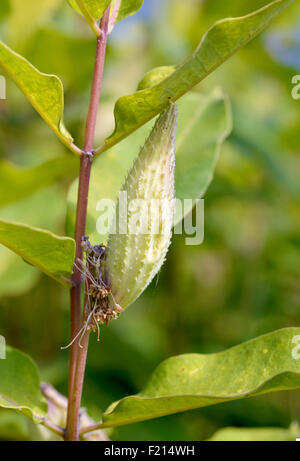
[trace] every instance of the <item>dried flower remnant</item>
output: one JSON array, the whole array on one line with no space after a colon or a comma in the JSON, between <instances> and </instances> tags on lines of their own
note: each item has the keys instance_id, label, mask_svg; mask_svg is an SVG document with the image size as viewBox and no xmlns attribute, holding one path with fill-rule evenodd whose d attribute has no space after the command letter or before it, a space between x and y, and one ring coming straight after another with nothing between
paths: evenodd
<instances>
[{"instance_id":1,"label":"dried flower remnant","mask_svg":"<svg viewBox=\"0 0 300 461\"><path fill-rule=\"evenodd\" d=\"M81 266L76 265L82 274L84 279L86 295L84 309L84 324L73 340L65 349L69 347L80 337L79 344L81 347L81 340L87 331L94 331L98 330L98 342L100 339L100 329L99 325L104 324L108 325L110 321L117 318L123 310L120 306L115 303L110 286L104 279L104 262L106 250L105 245L101 245L92 246L87 236L82 237L82 247L85 257L85 261L77 260L77 262Z\"/></svg>"}]
</instances>

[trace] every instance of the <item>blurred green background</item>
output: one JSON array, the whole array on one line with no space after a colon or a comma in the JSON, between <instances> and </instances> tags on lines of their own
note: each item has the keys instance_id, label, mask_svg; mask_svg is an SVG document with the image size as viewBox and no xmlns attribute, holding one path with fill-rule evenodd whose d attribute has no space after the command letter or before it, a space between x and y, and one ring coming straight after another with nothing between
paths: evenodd
<instances>
[{"instance_id":1,"label":"blurred green background","mask_svg":"<svg viewBox=\"0 0 300 461\"><path fill-rule=\"evenodd\" d=\"M300 72L300 7L297 1L273 26L233 57L199 86L204 93L219 85L229 95L233 109L233 132L223 147L214 180L205 198L205 241L200 247L187 247L182 236L175 236L166 263L158 277L142 297L108 328L102 328L101 345L92 337L89 354L83 402L93 417L98 418L111 402L140 390L155 367L164 359L174 354L194 352L207 353L220 351L254 337L280 328L299 325L300 289L300 223L299 188L300 102L292 99L292 76ZM198 44L204 31L217 19L245 14L267 4L267 0L237 0L145 0L141 12L117 25L109 41L97 137L99 143L113 128L113 106L118 97L134 91L145 72L156 66L174 64L185 58ZM82 19L70 9L65 0L0 0L0 36L7 44L26 57L42 71L59 75L63 80L66 96L66 125L82 146L95 49L93 36ZM2 247L0 251L0 334L5 336L8 343L29 353L39 365L42 380L50 382L65 395L67 390L68 352L59 350L69 339L69 292ZM65 235L67 192L78 171L78 163L57 140L12 83L7 81L7 101L0 101L0 157L22 167L32 167L59 156L71 158L68 175L17 202L9 204L9 190L6 198L1 197L0 217L26 223ZM300 392L277 394L224 404L116 429L110 435L113 440L205 440L221 427L287 427L294 421L300 421ZM29 437L27 422L8 411L0 410L0 439L25 439Z\"/></svg>"}]
</instances>

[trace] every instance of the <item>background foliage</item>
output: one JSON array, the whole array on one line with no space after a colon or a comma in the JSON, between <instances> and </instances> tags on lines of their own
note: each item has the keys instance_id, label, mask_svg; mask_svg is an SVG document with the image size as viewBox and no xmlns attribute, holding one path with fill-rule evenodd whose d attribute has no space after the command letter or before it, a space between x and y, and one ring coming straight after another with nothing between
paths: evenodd
<instances>
[{"instance_id":1,"label":"background foliage","mask_svg":"<svg viewBox=\"0 0 300 461\"><path fill-rule=\"evenodd\" d=\"M205 242L199 247L185 247L183 236L175 236L166 263L157 280L135 304L107 329L102 329L101 346L92 337L84 394L84 403L93 417L98 418L111 402L138 392L144 386L153 370L162 360L179 353L214 353L276 329L299 325L299 308L300 300L299 181L296 175L299 170L300 120L299 102L291 98L291 79L300 69L298 52L300 7L297 2L265 32L199 85L198 91L208 93L218 86L229 96L233 109L233 132L223 145L214 180L207 193L205 203ZM77 159L66 151L12 83L7 81L7 101L0 101L0 219L18 221L64 235L66 226L70 230L70 220L66 220L66 196L78 169ZM266 4L266 0L245 1L185 0L145 0L141 12L117 25L109 43L100 120L97 132L98 143L113 130L113 106L118 97L135 91L142 76L151 68L180 62L195 49L204 31L217 19L245 14ZM66 2L59 0L26 0L26 9L20 0L2 0L0 7L0 34L7 44L26 57L43 72L60 75L65 88L65 123L81 146L83 141L83 126L89 95L94 53L94 37L80 16L73 14ZM68 291L1 246L0 252L0 332L10 345L25 351L37 362L43 379L66 395L68 351L60 351L69 335ZM265 432L265 438L294 438L293 425L288 431L291 423L300 419L300 401L295 391L233 402L118 428L111 432L111 438L121 440L203 440L211 437L218 429L229 426L285 428L285 431ZM0 438L16 440L41 437L23 416L0 409ZM18 190L20 169L39 169L47 160L47 182L29 182ZM15 183L13 199L4 183L8 168Z\"/></svg>"}]
</instances>

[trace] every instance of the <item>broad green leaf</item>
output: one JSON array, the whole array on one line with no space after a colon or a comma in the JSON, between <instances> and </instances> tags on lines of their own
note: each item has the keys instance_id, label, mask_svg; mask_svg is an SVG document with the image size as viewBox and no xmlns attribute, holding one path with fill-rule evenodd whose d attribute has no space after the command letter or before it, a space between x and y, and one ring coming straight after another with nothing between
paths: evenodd
<instances>
[{"instance_id":1,"label":"broad green leaf","mask_svg":"<svg viewBox=\"0 0 300 461\"><path fill-rule=\"evenodd\" d=\"M111 2L109 31L110 33L115 23L124 19L129 16L134 14L142 7L143 0L68 0L69 3L74 10L83 15L84 15L87 21L96 34L99 35L99 30L97 22L103 15L104 12Z\"/></svg>"},{"instance_id":2,"label":"broad green leaf","mask_svg":"<svg viewBox=\"0 0 300 461\"><path fill-rule=\"evenodd\" d=\"M21 168L11 163L4 160L0 160L0 206L5 206L10 203L17 201L25 197L30 195L40 189L48 186L54 183L64 179L75 177L78 169L78 159L72 156L63 156L55 158L35 167L28 169Z\"/></svg>"},{"instance_id":3,"label":"broad green leaf","mask_svg":"<svg viewBox=\"0 0 300 461\"><path fill-rule=\"evenodd\" d=\"M99 35L99 27L97 21L102 17L104 13L111 1L112 0L67 0L72 8L84 16L86 20L89 24L97 36Z\"/></svg>"},{"instance_id":4,"label":"broad green leaf","mask_svg":"<svg viewBox=\"0 0 300 461\"><path fill-rule=\"evenodd\" d=\"M77 0L68 0L69 5L76 11L81 14L83 14L77 2Z\"/></svg>"},{"instance_id":5,"label":"broad green leaf","mask_svg":"<svg viewBox=\"0 0 300 461\"><path fill-rule=\"evenodd\" d=\"M49 230L55 233L59 232L64 221L65 217L65 203L64 205L65 194L60 185L56 184L40 190L25 198L9 205L0 207L0 219L7 221L17 221L31 226ZM0 245L0 297L5 296L19 296L29 291L36 283L39 279L41 274L38 269L31 265L26 263L21 257L2 245Z\"/></svg>"},{"instance_id":6,"label":"broad green leaf","mask_svg":"<svg viewBox=\"0 0 300 461\"><path fill-rule=\"evenodd\" d=\"M178 119L178 127L176 157L176 197L180 199L188 198L193 199L202 197L212 180L221 145L231 130L231 113L228 99L218 89L207 96L197 93L191 93L187 95L179 102ZM131 166L151 128L152 123L150 122L128 138L95 161L92 172L90 190L88 212L87 232L94 243L105 242L108 235L99 235L96 231L96 223L101 213L96 209L100 199L110 199L115 201ZM70 189L68 208L68 234L73 236L75 219L77 192L77 180ZM186 209L187 214L191 209Z\"/></svg>"},{"instance_id":7,"label":"broad green leaf","mask_svg":"<svg viewBox=\"0 0 300 461\"><path fill-rule=\"evenodd\" d=\"M20 256L29 263L48 275L65 285L69 283L65 280L71 277L73 263L75 255L75 243L73 239L66 237L59 237L50 232L17 223L0 220L0 243L8 248Z\"/></svg>"},{"instance_id":8,"label":"broad green leaf","mask_svg":"<svg viewBox=\"0 0 300 461\"><path fill-rule=\"evenodd\" d=\"M6 347L6 360L0 360L0 407L9 408L18 410L37 421L46 416L47 412L47 404L41 392L39 374L36 366L30 357L23 353L10 347Z\"/></svg>"},{"instance_id":9,"label":"broad green leaf","mask_svg":"<svg viewBox=\"0 0 300 461\"><path fill-rule=\"evenodd\" d=\"M121 97L117 102L115 108L115 130L102 147L97 149L97 153L102 152L117 143L158 114L165 108L169 100L175 101L196 85L234 54L238 50L244 46L269 25L270 21L274 19L295 0L277 0L264 7L244 17L221 20L211 27L203 37L198 47L193 54L177 67L175 71L162 81L151 88L145 89L130 95Z\"/></svg>"},{"instance_id":10,"label":"broad green leaf","mask_svg":"<svg viewBox=\"0 0 300 461\"><path fill-rule=\"evenodd\" d=\"M145 75L140 82L138 86L138 91L140 91L146 89L151 88L160 83L172 74L173 74L176 69L176 66L161 66L156 68L155 68L146 73Z\"/></svg>"},{"instance_id":11,"label":"broad green leaf","mask_svg":"<svg viewBox=\"0 0 300 461\"><path fill-rule=\"evenodd\" d=\"M16 53L2 42L0 40L0 65L8 74L24 94L36 110L66 146L73 150L73 139L66 129L63 122L64 102L63 88L61 80L55 76L42 73L38 70L23 57Z\"/></svg>"},{"instance_id":12,"label":"broad green leaf","mask_svg":"<svg viewBox=\"0 0 300 461\"><path fill-rule=\"evenodd\" d=\"M95 20L99 20L108 6L110 4L111 0L68 0L73 9L82 14L86 14L85 13L86 10L90 16Z\"/></svg>"},{"instance_id":13,"label":"broad green leaf","mask_svg":"<svg viewBox=\"0 0 300 461\"><path fill-rule=\"evenodd\" d=\"M208 355L196 354L181 355L168 359L157 367L145 389L137 395L124 398L112 404L104 414L102 427L110 427L123 425L210 405L276 391L300 388L300 365L299 348L300 328L287 328L270 333L247 342L223 352Z\"/></svg>"},{"instance_id":14,"label":"broad green leaf","mask_svg":"<svg viewBox=\"0 0 300 461\"><path fill-rule=\"evenodd\" d=\"M222 429L216 432L208 441L274 441L295 441L300 435L300 429L297 423L291 425L288 429L272 427L262 428L240 428L230 427Z\"/></svg>"}]
</instances>

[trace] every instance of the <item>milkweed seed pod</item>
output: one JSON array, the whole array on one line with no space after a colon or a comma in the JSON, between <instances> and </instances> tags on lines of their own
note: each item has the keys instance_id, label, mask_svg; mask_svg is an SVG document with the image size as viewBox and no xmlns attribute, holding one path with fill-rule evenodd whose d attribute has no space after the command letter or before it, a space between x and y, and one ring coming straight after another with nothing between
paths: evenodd
<instances>
[{"instance_id":1,"label":"milkweed seed pod","mask_svg":"<svg viewBox=\"0 0 300 461\"><path fill-rule=\"evenodd\" d=\"M174 219L175 187L174 183L175 163L175 145L177 122L177 106L171 102L169 106L159 117L151 133L134 164L120 193L115 215L116 228L109 236L106 255L105 268L106 278L111 287L112 298L114 302L124 308L133 303L141 294L159 271L164 261L170 244ZM123 206L126 198L128 206Z\"/></svg>"}]
</instances>

